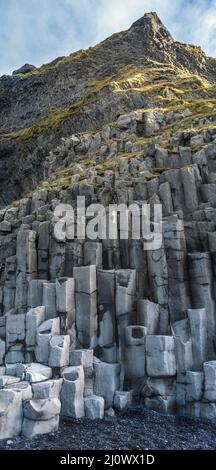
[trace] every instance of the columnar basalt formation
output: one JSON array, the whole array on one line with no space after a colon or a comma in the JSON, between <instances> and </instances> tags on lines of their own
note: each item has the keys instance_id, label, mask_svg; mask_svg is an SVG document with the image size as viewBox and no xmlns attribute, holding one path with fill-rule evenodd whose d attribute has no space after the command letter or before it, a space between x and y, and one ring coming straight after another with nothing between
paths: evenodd
<instances>
[{"instance_id":1,"label":"columnar basalt formation","mask_svg":"<svg viewBox=\"0 0 216 470\"><path fill-rule=\"evenodd\" d=\"M216 104L214 93L213 73L206 78L196 76L184 66L177 70L175 64L165 64L158 60L125 80L116 83L115 95L128 100L123 107L116 101L117 116L112 120L114 113L93 132L70 132L46 156L43 163L43 182L30 193L0 211L0 439L22 434L29 437L58 430L59 417L101 419L107 414L125 410L134 402L156 411L212 419L216 419L216 303L215 272L216 233ZM148 248L149 242L141 232L134 235L134 225L129 217L129 237L121 237L119 225L116 238L96 236L95 240L73 237L72 228L66 219L57 217L60 203L76 211L77 196L85 198L86 205L101 203L105 209L104 218L109 221L109 204L149 204L152 210L155 204L162 204L162 244ZM156 21L150 43L161 45L162 41L155 17L150 15L151 23ZM149 15L146 19L134 24L132 31L139 31L143 23L148 31ZM165 36L170 45L169 55L174 43L167 31ZM79 228L80 222L78 218L75 229ZM193 67L198 67L195 56Z\"/></svg>"}]
</instances>

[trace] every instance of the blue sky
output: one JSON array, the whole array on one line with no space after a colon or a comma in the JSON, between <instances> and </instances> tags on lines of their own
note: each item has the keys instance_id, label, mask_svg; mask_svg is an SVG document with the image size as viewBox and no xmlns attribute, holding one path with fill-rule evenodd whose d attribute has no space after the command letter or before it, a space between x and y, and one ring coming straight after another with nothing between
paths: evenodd
<instances>
[{"instance_id":1,"label":"blue sky","mask_svg":"<svg viewBox=\"0 0 216 470\"><path fill-rule=\"evenodd\" d=\"M31 63L38 66L60 56L69 54L74 51L93 45L115 32L128 28L132 23L146 12L156 11L176 39L185 42L201 45L207 54L216 57L216 0L73 0L0 0L0 75L9 73L26 63Z\"/></svg>"}]
</instances>

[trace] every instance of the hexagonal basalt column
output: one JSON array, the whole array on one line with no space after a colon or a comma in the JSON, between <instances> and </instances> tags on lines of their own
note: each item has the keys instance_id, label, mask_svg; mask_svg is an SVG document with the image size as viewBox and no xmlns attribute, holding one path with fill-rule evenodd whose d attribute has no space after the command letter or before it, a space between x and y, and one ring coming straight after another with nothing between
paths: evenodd
<instances>
[{"instance_id":1,"label":"hexagonal basalt column","mask_svg":"<svg viewBox=\"0 0 216 470\"><path fill-rule=\"evenodd\" d=\"M125 362L125 372L126 378L132 381L136 381L137 379L144 378L146 374L145 369L146 356L145 353L145 340L147 333L147 328L142 326L128 326L125 333L126 339Z\"/></svg>"},{"instance_id":2,"label":"hexagonal basalt column","mask_svg":"<svg viewBox=\"0 0 216 470\"><path fill-rule=\"evenodd\" d=\"M92 348L96 347L97 343L97 329L98 325L97 310L97 299L96 270L96 266L88 266L84 267L75 267L74 270L75 287L76 295L76 324L78 340L81 347L86 348Z\"/></svg>"},{"instance_id":3,"label":"hexagonal basalt column","mask_svg":"<svg viewBox=\"0 0 216 470\"><path fill-rule=\"evenodd\" d=\"M174 338L170 336L146 336L146 344L147 374L151 377L158 377L175 376L176 372L176 363L174 347Z\"/></svg>"}]
</instances>

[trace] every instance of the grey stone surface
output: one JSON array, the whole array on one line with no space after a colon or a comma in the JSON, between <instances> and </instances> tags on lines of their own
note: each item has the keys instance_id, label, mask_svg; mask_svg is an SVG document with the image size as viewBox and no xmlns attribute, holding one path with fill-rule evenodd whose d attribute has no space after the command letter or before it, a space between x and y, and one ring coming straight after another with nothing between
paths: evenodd
<instances>
[{"instance_id":1,"label":"grey stone surface","mask_svg":"<svg viewBox=\"0 0 216 470\"><path fill-rule=\"evenodd\" d=\"M139 300L137 306L137 314L138 324L146 327L147 328L147 332L149 335L153 335L157 334L159 326L159 308L158 304L153 303L148 300Z\"/></svg>"},{"instance_id":2,"label":"grey stone surface","mask_svg":"<svg viewBox=\"0 0 216 470\"><path fill-rule=\"evenodd\" d=\"M86 293L82 292L76 292L76 318L77 334L78 340L82 348L92 348L96 347L97 343L97 328L98 324L97 309L97 295L96 291L91 294Z\"/></svg>"},{"instance_id":3,"label":"grey stone surface","mask_svg":"<svg viewBox=\"0 0 216 470\"><path fill-rule=\"evenodd\" d=\"M46 319L51 319L57 316L56 309L56 287L54 283L50 283L46 282L43 285L43 294L42 303L46 310Z\"/></svg>"},{"instance_id":4,"label":"grey stone surface","mask_svg":"<svg viewBox=\"0 0 216 470\"><path fill-rule=\"evenodd\" d=\"M190 322L191 334L192 338L193 360L194 368L198 371L202 369L203 364L206 360L208 355L207 350L207 317L205 309L197 309L193 310L188 310L188 314Z\"/></svg>"},{"instance_id":5,"label":"grey stone surface","mask_svg":"<svg viewBox=\"0 0 216 470\"><path fill-rule=\"evenodd\" d=\"M146 398L145 400L145 404L146 408L148 408L160 413L169 414L175 414L175 407L176 403L175 401L175 397L171 396L172 397L166 396L167 397L158 396L154 396L156 397Z\"/></svg>"},{"instance_id":6,"label":"grey stone surface","mask_svg":"<svg viewBox=\"0 0 216 470\"><path fill-rule=\"evenodd\" d=\"M145 366L146 362L145 347L145 341L147 332L147 328L143 326L127 326L125 333L125 344L126 348L125 353L125 374L128 379L135 380L145 376Z\"/></svg>"},{"instance_id":7,"label":"grey stone surface","mask_svg":"<svg viewBox=\"0 0 216 470\"><path fill-rule=\"evenodd\" d=\"M45 311L45 307L36 307L38 308L33 308L27 313L26 318L26 336L25 340L27 346L35 346L36 342L36 339L37 329L45 320L45 315L46 315Z\"/></svg>"},{"instance_id":8,"label":"grey stone surface","mask_svg":"<svg viewBox=\"0 0 216 470\"><path fill-rule=\"evenodd\" d=\"M103 250L102 243L98 242L88 241L84 244L84 264L88 266L89 265L96 265L98 269L99 268L102 268L103 262L103 258L102 260L103 254Z\"/></svg>"},{"instance_id":9,"label":"grey stone surface","mask_svg":"<svg viewBox=\"0 0 216 470\"><path fill-rule=\"evenodd\" d=\"M59 313L63 313L73 311L74 313L75 305L75 300L74 295L75 291L74 280L73 278L60 278L56 280L56 306L57 310ZM73 317L75 317L75 315L73 312Z\"/></svg>"},{"instance_id":10,"label":"grey stone surface","mask_svg":"<svg viewBox=\"0 0 216 470\"><path fill-rule=\"evenodd\" d=\"M29 401L25 403L23 409L25 419L26 418L30 420L37 421L48 421L56 416L60 414L61 404L58 398L49 398L45 399L39 399L35 400L35 399Z\"/></svg>"},{"instance_id":11,"label":"grey stone surface","mask_svg":"<svg viewBox=\"0 0 216 470\"><path fill-rule=\"evenodd\" d=\"M61 403L62 405L61 414L66 417L81 418L85 415L84 408L84 372L82 366L78 366L76 367L72 367L66 368L63 372L63 383L61 391Z\"/></svg>"},{"instance_id":12,"label":"grey stone surface","mask_svg":"<svg viewBox=\"0 0 216 470\"><path fill-rule=\"evenodd\" d=\"M129 391L116 391L114 397L114 408L118 410L119 411L124 411L128 409L132 402L132 393Z\"/></svg>"},{"instance_id":13,"label":"grey stone surface","mask_svg":"<svg viewBox=\"0 0 216 470\"><path fill-rule=\"evenodd\" d=\"M104 398L106 408L112 405L114 397L115 391L119 389L120 380L119 376L120 372L120 368L119 364L111 364L100 362L94 364L95 379L94 388L94 394Z\"/></svg>"},{"instance_id":14,"label":"grey stone surface","mask_svg":"<svg viewBox=\"0 0 216 470\"><path fill-rule=\"evenodd\" d=\"M35 400L42 399L46 399L59 398L61 390L63 379L56 379L54 380L48 380L44 382L36 383L32 384L32 388L33 398Z\"/></svg>"},{"instance_id":15,"label":"grey stone surface","mask_svg":"<svg viewBox=\"0 0 216 470\"><path fill-rule=\"evenodd\" d=\"M210 361L204 363L204 371L205 383L205 387L204 398L208 401L212 402L216 401L216 361Z\"/></svg>"},{"instance_id":16,"label":"grey stone surface","mask_svg":"<svg viewBox=\"0 0 216 470\"><path fill-rule=\"evenodd\" d=\"M23 371L25 375L25 380L29 381L31 383L42 382L48 379L52 378L52 370L50 367L40 364L36 363L32 363L32 364L25 366L23 366Z\"/></svg>"},{"instance_id":17,"label":"grey stone surface","mask_svg":"<svg viewBox=\"0 0 216 470\"><path fill-rule=\"evenodd\" d=\"M163 215L166 216L172 214L173 210L173 206L171 190L169 182L167 180L167 182L160 184L159 191L159 195L163 208Z\"/></svg>"},{"instance_id":18,"label":"grey stone surface","mask_svg":"<svg viewBox=\"0 0 216 470\"><path fill-rule=\"evenodd\" d=\"M15 383L10 384L6 386L6 389L16 391L21 393L23 402L31 400L33 397L32 392L32 388L28 381L22 381L21 382Z\"/></svg>"},{"instance_id":19,"label":"grey stone surface","mask_svg":"<svg viewBox=\"0 0 216 470\"><path fill-rule=\"evenodd\" d=\"M200 417L203 418L210 420L215 420L216 418L216 403L201 403L200 406Z\"/></svg>"},{"instance_id":20,"label":"grey stone surface","mask_svg":"<svg viewBox=\"0 0 216 470\"><path fill-rule=\"evenodd\" d=\"M40 363L48 364L50 345L51 338L56 335L60 335L60 320L59 318L55 318L53 319L47 320L43 323L37 328L36 340L35 353L36 360Z\"/></svg>"},{"instance_id":21,"label":"grey stone surface","mask_svg":"<svg viewBox=\"0 0 216 470\"><path fill-rule=\"evenodd\" d=\"M181 373L185 373L193 367L193 359L192 344L192 340L184 341L179 337L174 337L175 343L175 353L176 357L177 371Z\"/></svg>"},{"instance_id":22,"label":"grey stone surface","mask_svg":"<svg viewBox=\"0 0 216 470\"><path fill-rule=\"evenodd\" d=\"M89 419L95 420L96 419L103 419L104 415L104 408L105 404L104 402L104 398L97 396L93 395L90 397L85 398L84 402L85 406L85 416Z\"/></svg>"},{"instance_id":23,"label":"grey stone surface","mask_svg":"<svg viewBox=\"0 0 216 470\"><path fill-rule=\"evenodd\" d=\"M146 383L142 392L142 395L146 397L157 396L175 396L176 394L176 381L175 379L165 378L156 378L148 377Z\"/></svg>"},{"instance_id":24,"label":"grey stone surface","mask_svg":"<svg viewBox=\"0 0 216 470\"><path fill-rule=\"evenodd\" d=\"M42 280L34 279L32 280L30 280L28 288L28 307L30 308L34 308L38 307L42 305L43 293L43 282Z\"/></svg>"},{"instance_id":25,"label":"grey stone surface","mask_svg":"<svg viewBox=\"0 0 216 470\"><path fill-rule=\"evenodd\" d=\"M181 175L183 186L185 200L185 204L186 210L190 212L194 211L198 209L198 198L196 184L195 176L194 172L194 168L192 166L190 167L182 168L181 171Z\"/></svg>"},{"instance_id":26,"label":"grey stone surface","mask_svg":"<svg viewBox=\"0 0 216 470\"><path fill-rule=\"evenodd\" d=\"M176 374L176 363L174 349L174 341L173 337L169 336L149 336L149 334L146 338L146 361L147 373L150 377L154 377L173 376Z\"/></svg>"},{"instance_id":27,"label":"grey stone surface","mask_svg":"<svg viewBox=\"0 0 216 470\"><path fill-rule=\"evenodd\" d=\"M199 401L201 400L203 396L204 386L204 376L203 372L198 372L188 371L186 375L187 387L187 389L186 400L190 402Z\"/></svg>"},{"instance_id":28,"label":"grey stone surface","mask_svg":"<svg viewBox=\"0 0 216 470\"><path fill-rule=\"evenodd\" d=\"M23 314L8 314L6 318L6 337L7 347L8 347L12 344L21 342L25 339L26 327L26 316Z\"/></svg>"},{"instance_id":29,"label":"grey stone surface","mask_svg":"<svg viewBox=\"0 0 216 470\"><path fill-rule=\"evenodd\" d=\"M60 335L58 336L53 336L50 341L49 352L49 356L48 363L50 367L59 368L68 366L69 362L69 353L70 339L69 335L65 335L65 336Z\"/></svg>"},{"instance_id":30,"label":"grey stone surface","mask_svg":"<svg viewBox=\"0 0 216 470\"><path fill-rule=\"evenodd\" d=\"M77 293L80 293L91 294L95 292L97 288L96 283L96 266L87 266L85 267L75 267L74 269L75 289Z\"/></svg>"},{"instance_id":31,"label":"grey stone surface","mask_svg":"<svg viewBox=\"0 0 216 470\"><path fill-rule=\"evenodd\" d=\"M23 416L22 403L22 394L17 391L9 390L0 390L0 439L4 439L11 438L17 436L21 433Z\"/></svg>"},{"instance_id":32,"label":"grey stone surface","mask_svg":"<svg viewBox=\"0 0 216 470\"><path fill-rule=\"evenodd\" d=\"M0 365L4 364L4 358L6 350L5 341L4 341L0 339Z\"/></svg>"},{"instance_id":33,"label":"grey stone surface","mask_svg":"<svg viewBox=\"0 0 216 470\"><path fill-rule=\"evenodd\" d=\"M22 428L22 435L29 439L30 438L31 439L39 435L48 434L53 432L57 432L59 425L59 415L55 416L49 420L42 421L30 420L28 418L24 418Z\"/></svg>"},{"instance_id":34,"label":"grey stone surface","mask_svg":"<svg viewBox=\"0 0 216 470\"><path fill-rule=\"evenodd\" d=\"M19 382L20 380L20 378L18 377L6 375L1 375L0 378L0 389L1 389L8 385Z\"/></svg>"}]
</instances>

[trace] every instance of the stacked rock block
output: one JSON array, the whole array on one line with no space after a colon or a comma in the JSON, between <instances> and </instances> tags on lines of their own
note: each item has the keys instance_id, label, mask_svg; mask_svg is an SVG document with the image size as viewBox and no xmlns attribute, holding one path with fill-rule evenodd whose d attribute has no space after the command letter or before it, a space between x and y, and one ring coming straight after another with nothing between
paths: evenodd
<instances>
[{"instance_id":1,"label":"stacked rock block","mask_svg":"<svg viewBox=\"0 0 216 470\"><path fill-rule=\"evenodd\" d=\"M58 429L59 417L102 419L105 413L113 414L113 409L123 411L134 401L156 411L216 419L216 351L215 346L216 324L215 257L216 249L216 143L216 134L213 115L206 130L198 132L193 129L177 133L171 137L172 151L166 149L155 139L162 126L176 120L174 114L138 112L122 116L111 126L106 126L94 136L85 134L62 141L62 165L69 152L78 159L69 187L60 186L38 189L31 197L21 200L18 205L0 211L0 438L22 434L30 436ZM54 230L56 221L55 208L61 203L75 205L77 195L85 196L88 202L99 202L107 206L111 203L162 203L163 223L162 246L156 250L144 251L145 239L132 239L132 226L129 239L78 240L70 237L70 229L63 219L61 235L57 236ZM106 166L101 177L91 164L90 171L82 163L83 159L96 157ZM107 166L112 159L119 157L115 171ZM57 164L54 153L50 171L54 171ZM152 142L144 142L139 133L152 138ZM79 173L85 174L86 180L80 182ZM131 158L125 159L125 151Z\"/></svg>"},{"instance_id":2,"label":"stacked rock block","mask_svg":"<svg viewBox=\"0 0 216 470\"><path fill-rule=\"evenodd\" d=\"M170 335L162 335L160 329L160 306L148 300L135 300L133 284L136 271L97 271L96 266L74 268L74 279L61 278L56 281L54 298L57 299L61 285L61 302L62 310L68 310L70 317L71 309L67 304L69 297L74 315L74 329L72 337L65 312L64 331L61 327L61 319L60 304L54 305L54 318L50 318L50 309L48 304L32 308L25 314L12 311L5 316L5 335L1 331L0 354L1 368L0 366L1 438L22 434L28 436L55 431L58 427L60 413L67 418L81 418L85 416L92 419L101 419L109 409L126 410L133 400L144 403L147 408L164 413L177 413L215 419L215 391L216 361L212 360L208 345L208 320L205 309L187 309L187 317L172 324ZM108 309L109 303L101 292L93 302L97 309L92 308L91 296L99 287L98 279L106 275L115 281L115 301L112 305L114 315L100 316ZM80 295L84 294L84 307L82 315L76 305L80 300ZM44 280L43 288L47 291L48 282ZM82 340L87 345L85 349L80 346ZM104 299L102 311L99 299ZM32 280L28 286L32 294ZM106 354L106 361L99 359ZM94 347L89 343L93 337ZM33 286L39 287L35 279ZM78 298L74 294L77 288ZM53 295L50 304L53 306Z\"/></svg>"}]
</instances>

